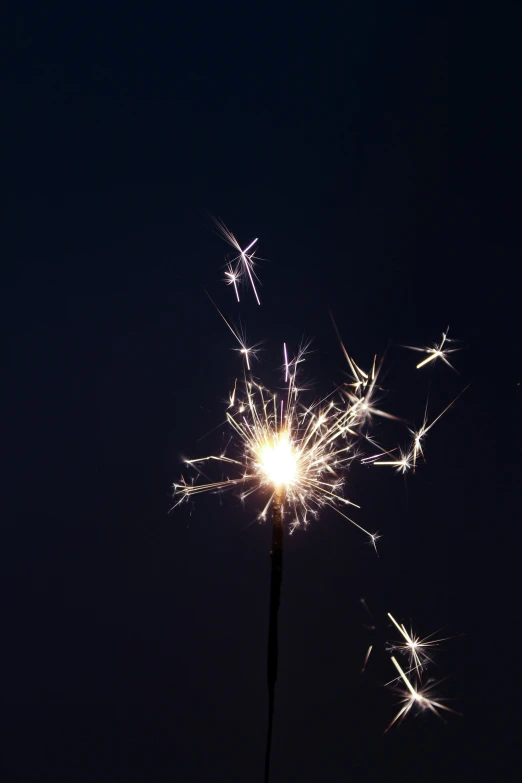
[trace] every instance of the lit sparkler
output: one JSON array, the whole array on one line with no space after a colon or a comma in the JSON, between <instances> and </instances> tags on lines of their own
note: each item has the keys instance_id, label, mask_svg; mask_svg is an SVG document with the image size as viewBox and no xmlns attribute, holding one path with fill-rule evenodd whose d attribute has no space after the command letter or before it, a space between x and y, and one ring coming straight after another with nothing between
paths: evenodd
<instances>
[{"instance_id":1,"label":"lit sparkler","mask_svg":"<svg viewBox=\"0 0 522 783\"><path fill-rule=\"evenodd\" d=\"M264 779L268 781L277 662L277 622L282 576L283 516L290 509L291 520L288 526L291 535L299 525L305 527L321 508L329 506L367 535L375 548L378 534L369 532L345 513L346 506L360 507L342 495L343 475L348 465L359 456L356 445L364 438L381 452L377 455L365 458L361 461L394 466L402 473L415 469L418 457L423 457L423 438L455 400L428 426L426 410L420 431L409 430L413 438L410 449L399 451L400 459L383 460L383 456L393 454L398 449L386 450L378 446L369 434L367 426L374 416L400 420L378 407L380 388L378 381L381 365L375 356L369 373L358 366L340 341L350 371L351 381L308 407L301 402L301 390L296 381L298 365L304 360L306 346L290 361L286 343L283 344L285 392L280 396L271 392L251 374L251 359L257 354L258 346L248 346L244 334L233 327L216 306L220 315L237 342L246 366L241 391L235 380L225 417L231 429L232 456L227 455L228 445L222 453L185 461L187 466L203 477L202 466L208 463L219 463L226 475L218 480L198 483L197 478L189 482L183 477L173 486L178 505L199 493L239 489L241 501L258 491L264 494L264 507L257 517L264 521L272 511L272 561L268 658L269 716ZM401 719L415 706L439 714L439 710L454 711L430 697L430 688L420 688L421 669L430 659L428 650L442 640L420 639L389 615L405 641L394 648L409 655L410 671L416 671L419 687L413 685L396 660L392 660L407 690L403 692L402 706L388 728ZM239 303L239 285L248 278L258 305L260 301L255 284L254 251L255 239L244 249L220 220L214 220L220 232L238 254L226 267L225 282L232 287ZM446 356L458 350L443 347L448 340L446 329L440 343L432 348L411 348L428 354L419 364L418 369L439 358L453 368ZM372 649L370 644L361 671L366 668Z\"/></svg>"},{"instance_id":2,"label":"lit sparkler","mask_svg":"<svg viewBox=\"0 0 522 783\"><path fill-rule=\"evenodd\" d=\"M227 285L233 285L237 301L239 302L240 300L238 287L246 277L250 283L258 305L261 305L255 283L255 278L257 279L254 267L255 255L253 250L254 246L258 241L258 238L253 239L245 248L242 248L233 233L218 218L213 218L220 234L230 246L231 245L238 254L232 261L227 264L227 269L225 273L225 281Z\"/></svg>"}]
</instances>

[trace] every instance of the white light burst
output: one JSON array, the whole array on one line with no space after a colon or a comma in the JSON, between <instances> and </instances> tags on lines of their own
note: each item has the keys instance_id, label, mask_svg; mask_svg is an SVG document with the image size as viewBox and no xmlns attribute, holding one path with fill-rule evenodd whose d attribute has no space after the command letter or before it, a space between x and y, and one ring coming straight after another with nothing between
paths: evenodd
<instances>
[{"instance_id":1,"label":"white light burst","mask_svg":"<svg viewBox=\"0 0 522 783\"><path fill-rule=\"evenodd\" d=\"M187 465L202 475L201 467L210 461L217 461L234 468L234 474L209 483L182 480L174 485L175 493L180 496L178 504L198 493L238 488L243 500L258 490L268 496L258 518L265 519L277 491L284 490L284 511L292 513L289 528L291 533L299 526L306 526L324 505L328 505L366 534L375 546L379 534L369 532L346 514L346 506L360 507L342 495L344 469L357 457L358 428L366 417L359 405L343 405L330 399L333 395L307 406L301 402L301 392L296 383L297 368L304 358L306 347L302 348L294 359L289 361L285 345L284 373L288 383L282 397L269 391L246 371L241 393L236 383L229 399L226 421L232 430L234 446L233 456L224 453L186 461Z\"/></svg>"}]
</instances>

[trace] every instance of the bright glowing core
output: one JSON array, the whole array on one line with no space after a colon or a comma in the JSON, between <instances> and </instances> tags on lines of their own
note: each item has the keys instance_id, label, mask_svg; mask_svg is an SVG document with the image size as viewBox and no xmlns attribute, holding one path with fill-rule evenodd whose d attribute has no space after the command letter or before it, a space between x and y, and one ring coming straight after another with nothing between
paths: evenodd
<instances>
[{"instance_id":1,"label":"bright glowing core","mask_svg":"<svg viewBox=\"0 0 522 783\"><path fill-rule=\"evenodd\" d=\"M276 437L273 441L264 445L261 450L259 456L260 465L263 471L271 482L277 486L289 484L295 476L297 471L297 463L296 456L286 433L282 433Z\"/></svg>"}]
</instances>

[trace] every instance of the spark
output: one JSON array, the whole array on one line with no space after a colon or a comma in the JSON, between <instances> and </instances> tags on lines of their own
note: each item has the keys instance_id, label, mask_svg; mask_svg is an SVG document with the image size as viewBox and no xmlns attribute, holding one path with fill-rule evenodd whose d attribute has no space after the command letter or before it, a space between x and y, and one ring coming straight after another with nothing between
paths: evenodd
<instances>
[{"instance_id":1,"label":"spark","mask_svg":"<svg viewBox=\"0 0 522 783\"><path fill-rule=\"evenodd\" d=\"M433 634L423 639L415 635L411 628L409 633L403 624L399 624L389 612L388 616L398 630L404 640L402 643L393 645L391 649L400 651L408 656L410 671L415 671L417 677L420 681L423 668L432 661L429 653L440 644L439 643L448 639L433 639Z\"/></svg>"},{"instance_id":2,"label":"spark","mask_svg":"<svg viewBox=\"0 0 522 783\"><path fill-rule=\"evenodd\" d=\"M378 416L391 420L400 421L399 418L377 407L378 399L378 392L382 392L382 388L378 384L378 378L382 365L382 361L377 365L377 356L374 354L371 370L367 372L360 368L349 354L341 338L332 314L330 316L343 353L349 368L349 375L351 380L341 392L355 411L356 410L360 423L368 421L374 416Z\"/></svg>"},{"instance_id":3,"label":"spark","mask_svg":"<svg viewBox=\"0 0 522 783\"><path fill-rule=\"evenodd\" d=\"M401 704L403 705L390 723L385 731L387 732L397 721L401 722L414 706L421 711L428 709L438 717L441 717L438 711L443 710L457 714L456 711L433 699L430 695L434 686L430 686L420 689L412 684L396 659L392 655L391 659L398 672L407 690L400 691L402 695Z\"/></svg>"},{"instance_id":4,"label":"spark","mask_svg":"<svg viewBox=\"0 0 522 783\"><path fill-rule=\"evenodd\" d=\"M287 350L286 343L284 343L283 346L284 350L285 370L285 384L286 382L287 384L289 375L288 360Z\"/></svg>"},{"instance_id":5,"label":"spark","mask_svg":"<svg viewBox=\"0 0 522 783\"><path fill-rule=\"evenodd\" d=\"M404 451L399 448L400 459L385 460L380 457L387 455L392 454L396 449L387 452L382 449L381 454L364 458L361 462L377 465L391 466L396 468L397 472L404 474L411 470L415 473L419 456L424 460L423 441L427 434L431 429L453 405L457 400L469 387L469 384L456 396L432 422L428 424L427 415L427 400L423 423L420 429L416 431L408 428L408 432L412 435L412 441L410 447Z\"/></svg>"},{"instance_id":6,"label":"spark","mask_svg":"<svg viewBox=\"0 0 522 783\"><path fill-rule=\"evenodd\" d=\"M251 370L250 359L257 356L261 343L258 343L252 346L247 346L245 334L240 334L239 330L234 329L228 321L207 292L205 292L226 325L240 346L240 348L236 350L244 357L247 368L249 371ZM233 395L235 398L235 386L234 390L231 394L230 397L231 401Z\"/></svg>"},{"instance_id":7,"label":"spark","mask_svg":"<svg viewBox=\"0 0 522 783\"><path fill-rule=\"evenodd\" d=\"M410 455L412 460L413 472L415 472L418 455L420 455L424 461L424 455L422 445L423 445L422 441L431 429L453 405L457 400L469 387L469 384L457 395L432 422L428 426L427 419L427 402L424 417L423 424L420 429L416 431L409 429L410 434L413 436L413 440Z\"/></svg>"},{"instance_id":8,"label":"spark","mask_svg":"<svg viewBox=\"0 0 522 783\"><path fill-rule=\"evenodd\" d=\"M366 602L365 598L360 598L360 602L363 606L365 610L368 614L372 622L372 623L374 623L374 618ZM370 625L372 626L366 626L364 627L369 627L370 630L375 630L375 626L374 624Z\"/></svg>"},{"instance_id":9,"label":"spark","mask_svg":"<svg viewBox=\"0 0 522 783\"><path fill-rule=\"evenodd\" d=\"M411 469L412 465L412 452L405 453L401 452L401 460L384 460L376 459L373 461L373 465L395 466L398 473L407 473Z\"/></svg>"},{"instance_id":10,"label":"spark","mask_svg":"<svg viewBox=\"0 0 522 783\"><path fill-rule=\"evenodd\" d=\"M233 285L237 301L239 302L240 300L238 288L238 283L240 280L240 271L236 266L235 268L230 262L227 266L227 270L225 273L225 283L228 285Z\"/></svg>"},{"instance_id":11,"label":"spark","mask_svg":"<svg viewBox=\"0 0 522 783\"><path fill-rule=\"evenodd\" d=\"M230 403L228 407L233 409L235 402L236 393L237 381L237 377L234 382L234 387L232 391L229 395L229 401Z\"/></svg>"},{"instance_id":12,"label":"spark","mask_svg":"<svg viewBox=\"0 0 522 783\"><path fill-rule=\"evenodd\" d=\"M416 369L419 369L431 362L440 359L453 370L457 371L449 361L447 358L448 355L460 350L459 348L444 348L445 343L456 342L447 337L449 330L449 325L445 332L442 332L442 338L440 344L434 343L432 347L425 347L421 348L412 346L402 346L408 349L420 352L427 354L427 357L416 365Z\"/></svg>"},{"instance_id":13,"label":"spark","mask_svg":"<svg viewBox=\"0 0 522 783\"><path fill-rule=\"evenodd\" d=\"M233 285L237 301L240 302L238 287L238 283L241 283L246 276L250 283L258 305L261 305L254 279L257 278L254 267L255 256L252 249L258 241L258 238L253 239L245 248L242 248L233 233L218 218L213 218L214 222L218 229L219 234L238 252L238 256L228 263L225 275L225 282L229 285Z\"/></svg>"},{"instance_id":14,"label":"spark","mask_svg":"<svg viewBox=\"0 0 522 783\"><path fill-rule=\"evenodd\" d=\"M361 671L361 673L364 673L365 669L366 669L367 663L373 647L373 645L370 645L365 656L363 664Z\"/></svg>"}]
</instances>

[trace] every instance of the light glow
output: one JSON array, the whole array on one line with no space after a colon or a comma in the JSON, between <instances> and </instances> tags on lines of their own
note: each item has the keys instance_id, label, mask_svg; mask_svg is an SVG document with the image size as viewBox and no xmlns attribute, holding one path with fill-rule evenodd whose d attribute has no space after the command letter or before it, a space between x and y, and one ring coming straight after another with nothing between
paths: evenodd
<instances>
[{"instance_id":1,"label":"light glow","mask_svg":"<svg viewBox=\"0 0 522 783\"><path fill-rule=\"evenodd\" d=\"M336 390L325 398L306 406L301 401L301 391L296 382L297 368L303 362L308 346L304 345L291 360L284 345L284 374L288 380L285 394L279 398L251 376L247 351L241 350L246 365L242 391L236 380L229 398L226 421L232 430L232 439L235 443L233 456L228 456L227 449L218 454L184 462L201 476L204 463L220 462L235 469L235 475L226 475L217 481L197 482L197 477L190 482L183 476L174 486L174 493L180 497L176 505L201 492L219 492L233 488L241 489L239 497L243 500L259 490L270 493L257 519L265 520L276 495L284 487L284 509L290 512L289 530L292 534L298 526L306 527L326 504L366 534L375 548L379 535L368 531L345 513L347 506L360 507L343 496L343 470L359 455L356 446L359 436L356 428L366 417L359 405L352 405L330 399ZM245 347L238 334L220 313L241 346Z\"/></svg>"},{"instance_id":2,"label":"light glow","mask_svg":"<svg viewBox=\"0 0 522 783\"><path fill-rule=\"evenodd\" d=\"M298 470L297 463L297 457L286 432L282 432L270 441L260 448L259 459L262 471L265 473L271 483L276 487L284 486L288 487L294 479Z\"/></svg>"}]
</instances>

